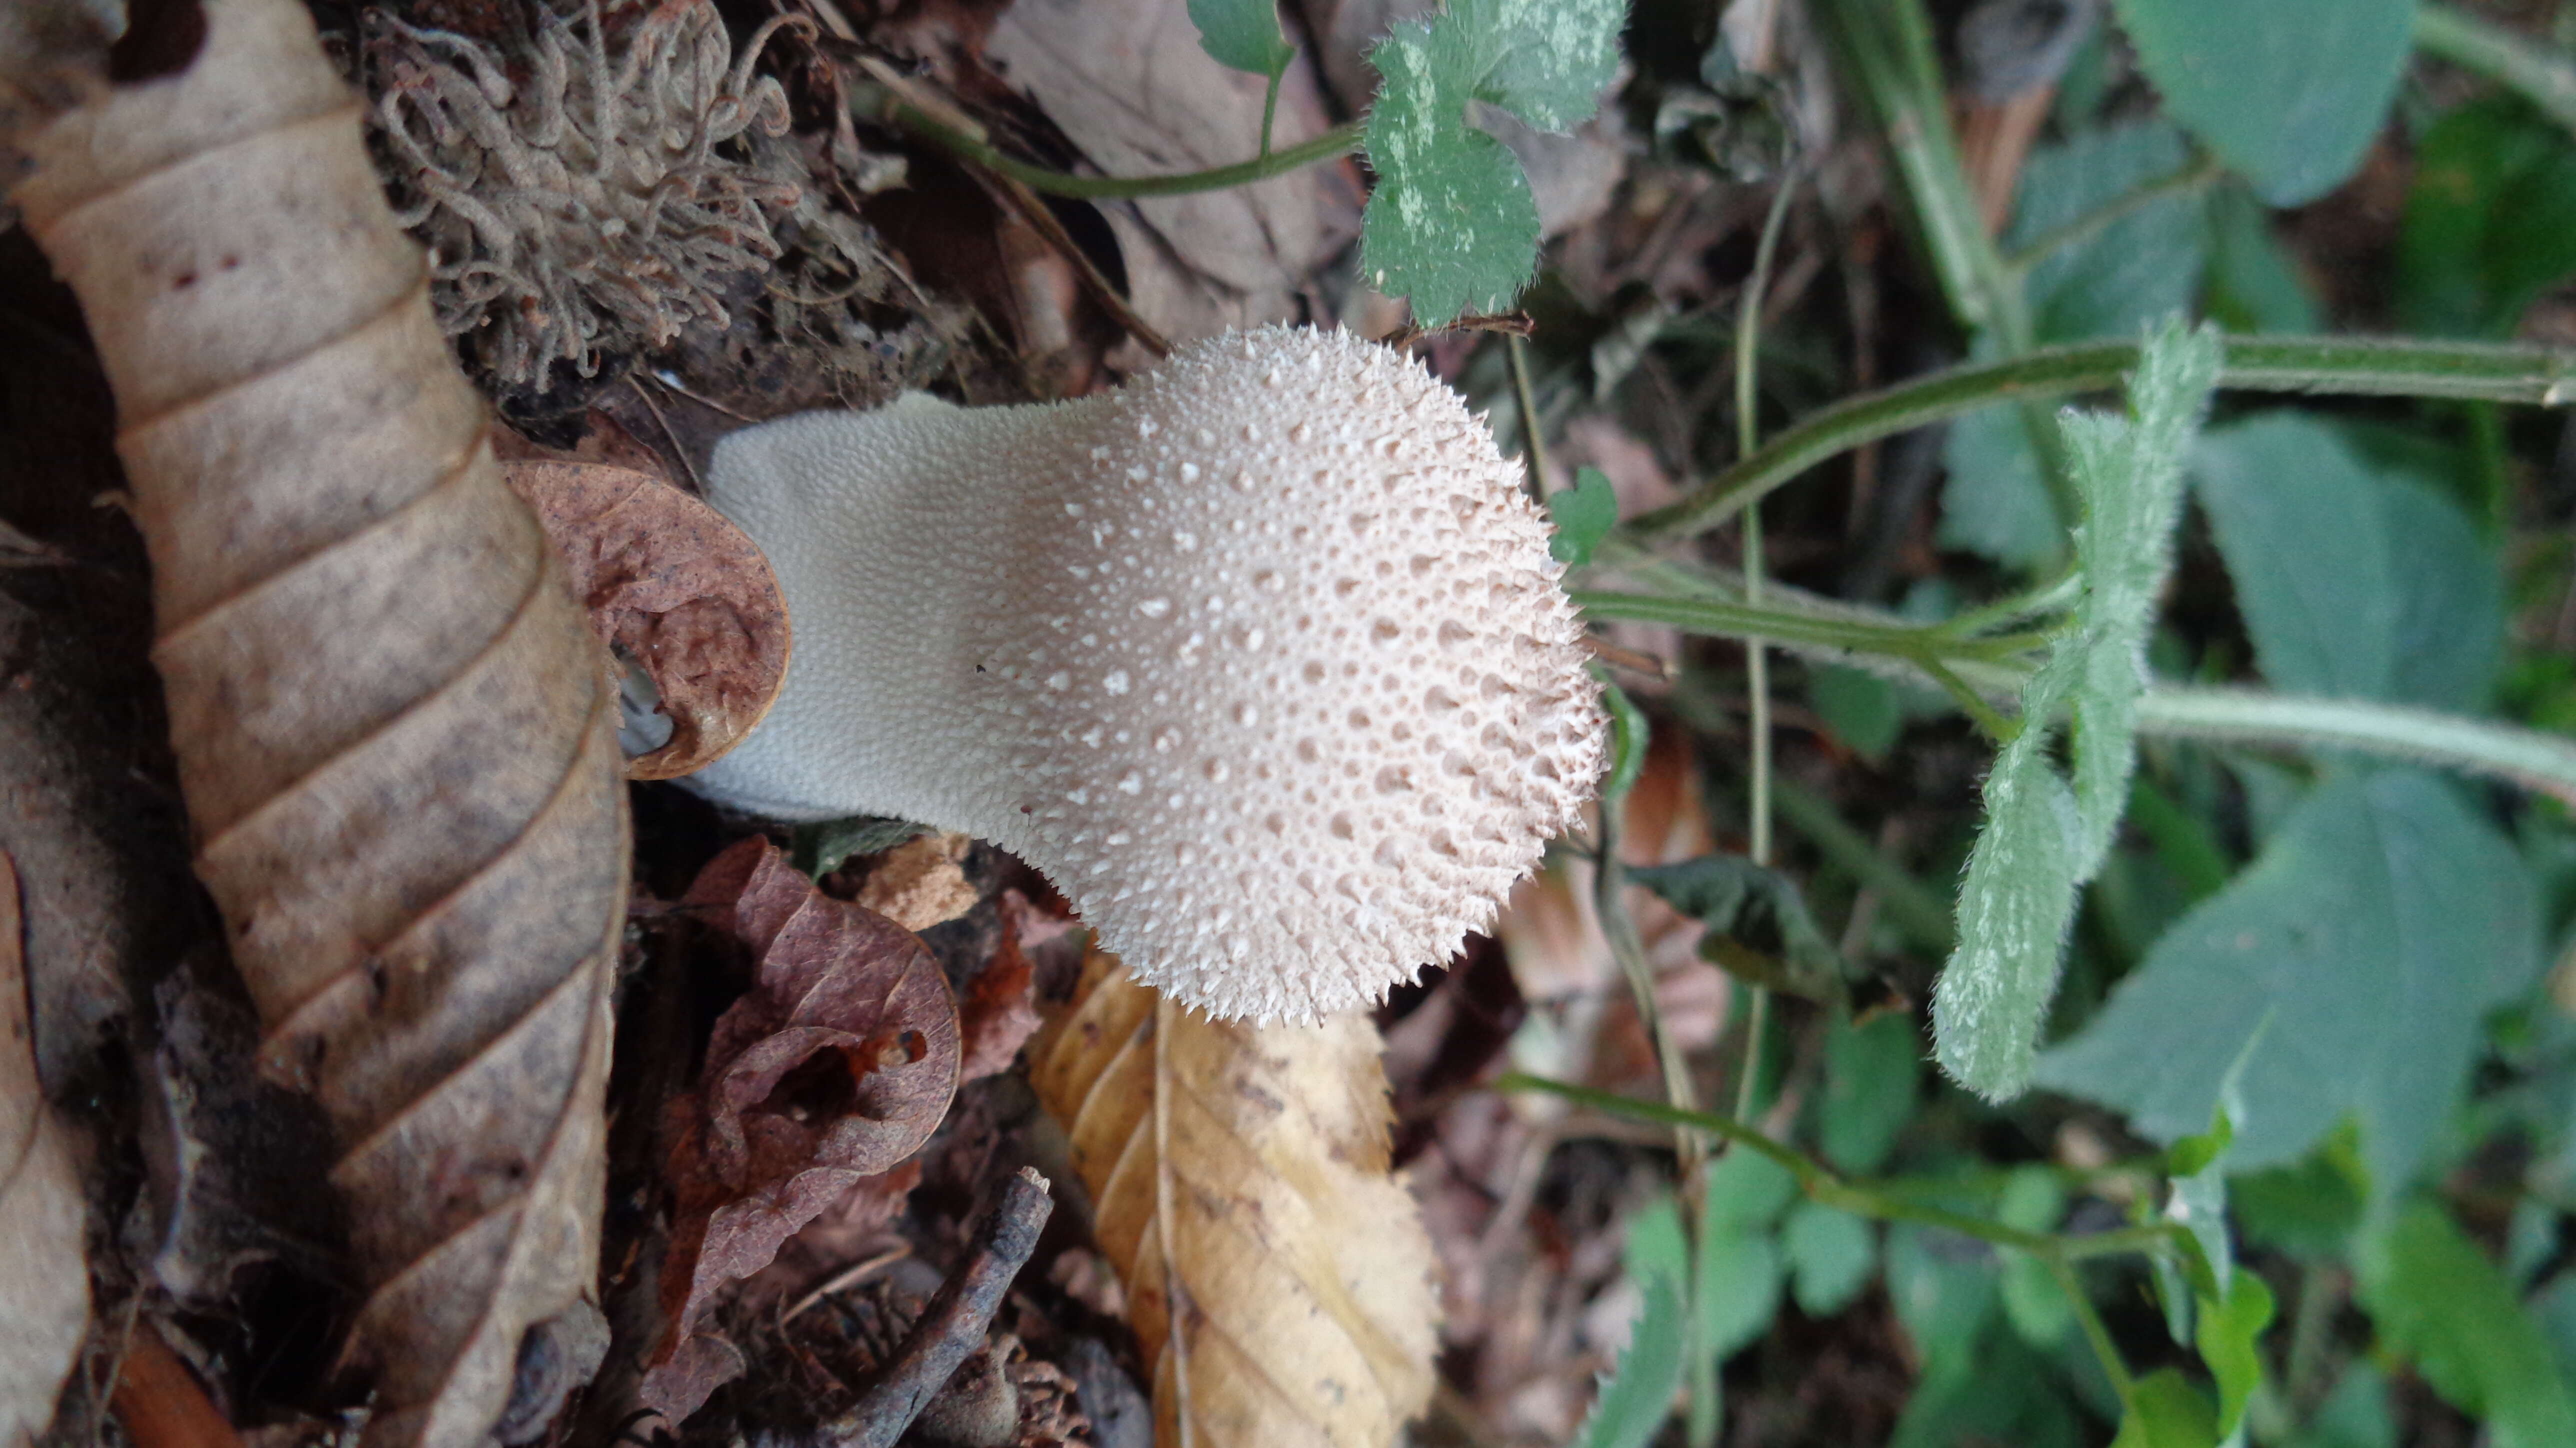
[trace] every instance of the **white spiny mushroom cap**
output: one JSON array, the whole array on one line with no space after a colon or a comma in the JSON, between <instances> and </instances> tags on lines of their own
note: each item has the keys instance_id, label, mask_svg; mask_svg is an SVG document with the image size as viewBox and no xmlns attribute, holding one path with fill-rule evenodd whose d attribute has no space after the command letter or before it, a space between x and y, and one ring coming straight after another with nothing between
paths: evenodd
<instances>
[{"instance_id":1,"label":"white spiny mushroom cap","mask_svg":"<svg viewBox=\"0 0 2576 1448\"><path fill-rule=\"evenodd\" d=\"M893 815L986 837L1037 865L1140 978L1220 1018L1302 1019L1371 1002L1490 923L1507 893L1590 795L1604 763L1603 719L1543 522L1484 428L1453 393L1404 356L1343 333L1268 326L1195 345L1121 390L1071 403L965 410L916 394L872 414L808 414L734 433L715 452L709 495L767 551L790 605L797 640L784 692L763 725L692 783L714 799L780 818Z\"/></svg>"}]
</instances>

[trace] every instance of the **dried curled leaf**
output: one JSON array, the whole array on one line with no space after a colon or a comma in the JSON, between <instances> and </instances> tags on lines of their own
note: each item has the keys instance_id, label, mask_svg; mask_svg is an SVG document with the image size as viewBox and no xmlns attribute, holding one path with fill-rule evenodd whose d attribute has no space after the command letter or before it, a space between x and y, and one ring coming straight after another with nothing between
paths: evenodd
<instances>
[{"instance_id":1,"label":"dried curled leaf","mask_svg":"<svg viewBox=\"0 0 2576 1448\"><path fill-rule=\"evenodd\" d=\"M1217 1024L1182 1010L1130 978L1113 957L1094 952L1073 1005L1043 1032L1032 1052L1032 1086L1071 1138L1075 1163L1095 1199L1098 1239L1130 1289L1130 1319L1153 1367L1158 1443L1177 1443L1184 1410L1198 1444L1385 1448L1430 1400L1437 1306L1433 1252L1410 1193L1388 1173L1389 1112L1378 1035L1364 1014L1337 1015L1314 1027Z\"/></svg>"},{"instance_id":2,"label":"dried curled leaf","mask_svg":"<svg viewBox=\"0 0 2576 1448\"><path fill-rule=\"evenodd\" d=\"M15 196L31 234L79 297L115 396L135 516L151 554L160 671L198 859L265 1029L264 1066L314 1092L342 1145L331 1179L348 1195L357 1275L369 1288L347 1355L376 1382L369 1443L454 1448L533 1437L581 1375L601 1202L611 974L627 882L627 832L614 703L599 651L532 516L505 488L487 442L484 406L453 365L428 302L425 263L385 205L349 93L295 0L204 0L201 6L137 12L140 26L204 21L135 47L171 62L20 139L35 168Z\"/></svg>"},{"instance_id":3,"label":"dried curled leaf","mask_svg":"<svg viewBox=\"0 0 2576 1448\"><path fill-rule=\"evenodd\" d=\"M44 1431L54 1414L57 1396L83 1338L89 1312L84 1196L64 1127L42 1095L36 1069L24 966L18 878L10 856L0 852L0 1284L5 1284L9 1326L0 1333L0 1448L23 1448Z\"/></svg>"},{"instance_id":4,"label":"dried curled leaf","mask_svg":"<svg viewBox=\"0 0 2576 1448\"><path fill-rule=\"evenodd\" d=\"M680 1200L662 1281L671 1333L667 1352L642 1385L642 1400L676 1423L739 1368L732 1348L698 1334L718 1290L769 1265L787 1239L864 1179L893 1169L926 1141L944 1116L958 1082L961 1042L956 1006L937 962L918 938L871 911L824 895L776 849L755 836L727 850L703 870L685 900L752 949L759 961L755 985L717 1021L697 1092L672 1103L670 1179Z\"/></svg>"},{"instance_id":5,"label":"dried curled leaf","mask_svg":"<svg viewBox=\"0 0 2576 1448\"><path fill-rule=\"evenodd\" d=\"M603 463L528 460L505 463L504 473L513 491L534 508L599 636L650 675L673 727L668 741L626 763L630 779L666 779L693 772L726 753L767 713L783 682L790 649L789 625L782 594L765 558L737 526L696 497L646 473Z\"/></svg>"}]
</instances>

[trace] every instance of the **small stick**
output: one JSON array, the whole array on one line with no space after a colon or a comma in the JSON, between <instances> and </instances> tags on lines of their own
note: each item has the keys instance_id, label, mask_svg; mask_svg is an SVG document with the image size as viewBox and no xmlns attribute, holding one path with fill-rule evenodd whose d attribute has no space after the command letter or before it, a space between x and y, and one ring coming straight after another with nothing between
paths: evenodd
<instances>
[{"instance_id":1,"label":"small stick","mask_svg":"<svg viewBox=\"0 0 2576 1448\"><path fill-rule=\"evenodd\" d=\"M1004 1293L1030 1257L1052 1209L1049 1182L1032 1168L1024 1167L1006 1183L1002 1198L979 1225L965 1261L926 1305L901 1347L854 1408L823 1426L822 1441L832 1448L891 1448L984 1337Z\"/></svg>"},{"instance_id":2,"label":"small stick","mask_svg":"<svg viewBox=\"0 0 2576 1448\"><path fill-rule=\"evenodd\" d=\"M1585 635L1581 641L1584 648L1596 658L1609 665L1669 682L1679 675L1671 662L1657 656L1611 644L1592 635Z\"/></svg>"},{"instance_id":3,"label":"small stick","mask_svg":"<svg viewBox=\"0 0 2576 1448\"><path fill-rule=\"evenodd\" d=\"M879 1273L910 1255L909 1244L900 1244L894 1248L861 1261L808 1292L781 1316L780 1323L791 1321L824 1299L864 1283Z\"/></svg>"}]
</instances>

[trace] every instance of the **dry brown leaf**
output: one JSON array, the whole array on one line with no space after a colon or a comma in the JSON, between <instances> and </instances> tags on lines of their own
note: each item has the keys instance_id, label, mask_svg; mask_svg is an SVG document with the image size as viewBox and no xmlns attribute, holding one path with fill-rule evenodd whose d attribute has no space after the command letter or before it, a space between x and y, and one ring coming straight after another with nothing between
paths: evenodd
<instances>
[{"instance_id":1,"label":"dry brown leaf","mask_svg":"<svg viewBox=\"0 0 2576 1448\"><path fill-rule=\"evenodd\" d=\"M1042 1023L1035 1002L1035 967L1022 945L1022 935L1030 908L1016 891L1006 891L998 903L1003 927L990 957L967 985L959 1007L964 1045L960 1080L972 1081L1008 1070L1021 1049Z\"/></svg>"},{"instance_id":2,"label":"dry brown leaf","mask_svg":"<svg viewBox=\"0 0 2576 1448\"><path fill-rule=\"evenodd\" d=\"M970 836L951 832L934 832L916 836L884 852L862 882L854 898L857 904L883 915L906 930L921 931L962 917L980 901L980 891L966 878L962 864L973 843Z\"/></svg>"},{"instance_id":3,"label":"dry brown leaf","mask_svg":"<svg viewBox=\"0 0 2576 1448\"><path fill-rule=\"evenodd\" d=\"M1265 81L1222 67L1205 54L1185 7L1162 0L1021 0L1002 14L985 48L1096 166L1112 176L1184 172L1243 161L1258 149ZM1349 228L1322 168L1308 168L1252 185L1098 206L1117 239L1135 312L1176 342L1297 315L1297 289L1343 236L1327 236L1324 217ZM1324 130L1328 122L1303 59L1293 65L1279 99L1274 144L1286 147Z\"/></svg>"},{"instance_id":4,"label":"dry brown leaf","mask_svg":"<svg viewBox=\"0 0 2576 1448\"><path fill-rule=\"evenodd\" d=\"M697 1092L672 1103L668 1174L679 1200L662 1281L671 1333L662 1360L645 1377L640 1399L676 1424L740 1368L731 1346L699 1333L719 1291L767 1266L790 1236L836 1203L861 1179L888 1172L926 1141L944 1116L959 1079L960 1037L956 1006L935 959L919 939L869 910L822 894L772 846L755 836L725 851L703 870L685 900L751 948L759 961L756 984L717 1021Z\"/></svg>"},{"instance_id":5,"label":"dry brown leaf","mask_svg":"<svg viewBox=\"0 0 2576 1448\"><path fill-rule=\"evenodd\" d=\"M739 528L701 500L648 473L602 463L526 460L503 465L510 487L534 509L598 635L651 676L673 729L667 742L627 762L630 779L667 779L693 772L727 753L767 712L782 686L790 649L788 616L776 579L758 549Z\"/></svg>"},{"instance_id":6,"label":"dry brown leaf","mask_svg":"<svg viewBox=\"0 0 2576 1448\"><path fill-rule=\"evenodd\" d=\"M23 1448L41 1434L54 1415L57 1396L83 1338L90 1309L84 1244L85 1208L82 1189L64 1126L41 1094L33 1047L22 939L18 878L11 857L0 851L0 1284L6 1284L8 1326L0 1335L0 1448Z\"/></svg>"},{"instance_id":7,"label":"dry brown leaf","mask_svg":"<svg viewBox=\"0 0 2576 1448\"><path fill-rule=\"evenodd\" d=\"M1314 1027L1217 1024L1172 1006L1106 954L1093 953L1072 1006L1051 1023L1032 1050L1032 1083L1046 1108L1068 1131L1076 1166L1094 1196L1098 1240L1128 1285L1130 1320L1153 1368L1158 1443L1218 1448L1386 1448L1431 1398L1437 1310L1434 1258L1412 1197L1388 1172L1389 1111L1376 1031L1364 1015L1340 1015Z\"/></svg>"},{"instance_id":8,"label":"dry brown leaf","mask_svg":"<svg viewBox=\"0 0 2576 1448\"><path fill-rule=\"evenodd\" d=\"M369 1442L454 1448L534 1436L580 1371L567 1358L588 1325L601 1201L610 983L627 882L627 834L614 701L597 648L531 515L505 488L487 445L484 405L454 368L426 301L424 257L395 225L359 131L359 109L295 0L210 0L144 12L122 46L143 73L20 139L35 168L14 196L31 234L80 299L115 397L135 516L151 554L160 669L198 860L267 1033L265 1065L315 1092L343 1146L331 1178L349 1196L357 1276L370 1288L347 1353L378 1389ZM528 1363L551 1371L551 1390L513 1396Z\"/></svg>"}]
</instances>

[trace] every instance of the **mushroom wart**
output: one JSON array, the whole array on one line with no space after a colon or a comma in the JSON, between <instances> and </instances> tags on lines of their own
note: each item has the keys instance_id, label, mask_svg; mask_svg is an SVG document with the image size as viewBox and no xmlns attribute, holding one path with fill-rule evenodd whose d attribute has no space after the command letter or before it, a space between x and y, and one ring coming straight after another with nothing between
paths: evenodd
<instances>
[{"instance_id":1,"label":"mushroom wart","mask_svg":"<svg viewBox=\"0 0 2576 1448\"><path fill-rule=\"evenodd\" d=\"M1299 1020L1372 1002L1480 930L1592 792L1605 760L1603 716L1544 523L1479 421L1417 363L1346 333L1270 326L1195 344L1121 390L1065 403L964 410L916 393L872 414L806 414L734 433L716 450L708 492L765 550L785 590L797 637L784 691L763 725L691 783L715 800L778 819L891 815L986 837L1039 867L1137 976L1214 1017Z\"/></svg>"}]
</instances>

